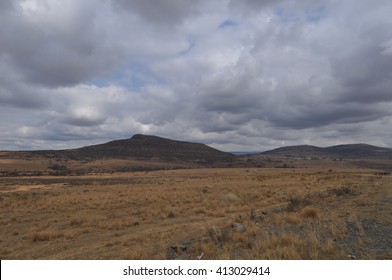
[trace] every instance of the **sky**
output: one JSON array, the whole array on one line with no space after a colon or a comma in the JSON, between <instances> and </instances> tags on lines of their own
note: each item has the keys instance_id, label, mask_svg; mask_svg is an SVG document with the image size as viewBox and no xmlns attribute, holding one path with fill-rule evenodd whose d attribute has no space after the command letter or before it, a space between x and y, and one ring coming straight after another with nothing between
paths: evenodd
<instances>
[{"instance_id":1,"label":"sky","mask_svg":"<svg viewBox=\"0 0 392 280\"><path fill-rule=\"evenodd\" d=\"M213 0L83 0L0 0L0 150L66 149L128 138L138 133L203 143L225 151L263 151L282 146L307 144L321 146L354 143L365 143L392 148L392 0L298 0Z\"/></svg>"}]
</instances>

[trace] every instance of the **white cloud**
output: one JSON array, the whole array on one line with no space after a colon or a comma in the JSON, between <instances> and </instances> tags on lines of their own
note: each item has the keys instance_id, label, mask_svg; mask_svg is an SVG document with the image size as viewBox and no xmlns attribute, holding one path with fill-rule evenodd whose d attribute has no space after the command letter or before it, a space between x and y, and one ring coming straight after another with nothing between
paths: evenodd
<instances>
[{"instance_id":1,"label":"white cloud","mask_svg":"<svg viewBox=\"0 0 392 280\"><path fill-rule=\"evenodd\" d=\"M391 19L388 7L392 8L389 1L275 1L162 1L110 1L96 0L80 1L36 0L16 1L7 0L0 3L0 104L2 115L0 123L6 132L1 133L0 149L72 147L127 137L135 133L157 134L166 137L195 141L202 141L225 150L263 150L277 146L306 143L318 145L357 142L392 146L390 134L392 93Z\"/></svg>"}]
</instances>

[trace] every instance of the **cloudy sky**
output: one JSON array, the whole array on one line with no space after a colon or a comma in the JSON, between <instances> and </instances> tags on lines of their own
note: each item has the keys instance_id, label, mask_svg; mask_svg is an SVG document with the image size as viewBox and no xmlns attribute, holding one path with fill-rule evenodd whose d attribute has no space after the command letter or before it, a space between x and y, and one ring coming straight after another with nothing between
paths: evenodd
<instances>
[{"instance_id":1,"label":"cloudy sky","mask_svg":"<svg viewBox=\"0 0 392 280\"><path fill-rule=\"evenodd\" d=\"M33 149L55 149L76 147L130 137L137 133L150 134L182 140L201 142L226 151L260 151L286 145L307 144L326 146L343 143L364 143L392 147L392 1L386 0L305 0L301 1L257 0L161 0L0 0L0 150Z\"/></svg>"}]
</instances>

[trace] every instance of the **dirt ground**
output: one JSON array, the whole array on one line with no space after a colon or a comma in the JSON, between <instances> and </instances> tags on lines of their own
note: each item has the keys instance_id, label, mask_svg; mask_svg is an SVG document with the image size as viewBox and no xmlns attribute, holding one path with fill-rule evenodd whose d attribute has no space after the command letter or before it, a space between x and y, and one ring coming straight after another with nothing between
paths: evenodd
<instances>
[{"instance_id":1,"label":"dirt ground","mask_svg":"<svg viewBox=\"0 0 392 280\"><path fill-rule=\"evenodd\" d=\"M61 176L7 177L0 178L0 259L264 259L392 259L392 245L390 235L392 231L392 176L367 169L290 168L286 169L252 168L233 168L229 169L193 169L105 174L82 176Z\"/></svg>"}]
</instances>

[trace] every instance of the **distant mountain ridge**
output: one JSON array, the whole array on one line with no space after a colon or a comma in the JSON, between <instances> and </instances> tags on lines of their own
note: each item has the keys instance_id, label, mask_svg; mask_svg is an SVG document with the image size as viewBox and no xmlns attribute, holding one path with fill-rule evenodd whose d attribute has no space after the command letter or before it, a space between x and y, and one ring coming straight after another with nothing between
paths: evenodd
<instances>
[{"instance_id":1,"label":"distant mountain ridge","mask_svg":"<svg viewBox=\"0 0 392 280\"><path fill-rule=\"evenodd\" d=\"M168 169L199 168L252 167L277 168L324 167L352 168L361 167L388 170L392 170L392 149L373 146L365 144L358 144L340 145L323 148L307 145L283 147L260 153L228 153L215 149L204 144L175 140L149 135L137 134L128 139L114 140L106 143L73 149L59 150L19 151L0 151L0 176L18 176L22 174L27 176L36 175L76 175L112 172L143 171Z\"/></svg>"},{"instance_id":2,"label":"distant mountain ridge","mask_svg":"<svg viewBox=\"0 0 392 280\"><path fill-rule=\"evenodd\" d=\"M200 164L232 163L236 158L233 154L220 151L204 144L175 140L149 135L137 134L128 139L115 140L102 144L87 146L81 148L56 151L36 151L39 153L51 156L63 157L78 160L91 160L107 158L122 159L126 159L133 158L139 160L156 160L168 162L184 162Z\"/></svg>"},{"instance_id":3,"label":"distant mountain ridge","mask_svg":"<svg viewBox=\"0 0 392 280\"><path fill-rule=\"evenodd\" d=\"M55 150L21 151L10 152L2 151L8 154L29 154L40 155L49 157L80 160L91 160L107 158L122 159L126 159L131 158L143 160L156 159L167 161L204 162L224 161L232 162L239 157L254 156L303 157L337 158L354 159L368 158L371 159L392 159L392 148L386 148L374 146L366 144L346 144L327 147L320 147L309 145L286 146L262 152L224 152L206 145L199 143L175 140L151 135L135 134L130 138L110 141L106 143L87 146L73 149Z\"/></svg>"},{"instance_id":4,"label":"distant mountain ridge","mask_svg":"<svg viewBox=\"0 0 392 280\"><path fill-rule=\"evenodd\" d=\"M379 147L366 144L346 144L344 145L339 145L322 148L321 147L306 145L293 146L281 147L273 150L267 151L260 153L260 155L278 156L287 157L307 157L330 158L358 159L392 159L392 148L387 148Z\"/></svg>"}]
</instances>

